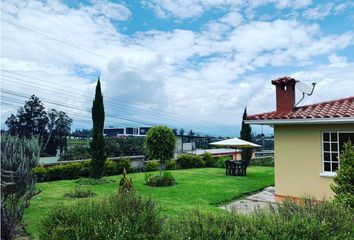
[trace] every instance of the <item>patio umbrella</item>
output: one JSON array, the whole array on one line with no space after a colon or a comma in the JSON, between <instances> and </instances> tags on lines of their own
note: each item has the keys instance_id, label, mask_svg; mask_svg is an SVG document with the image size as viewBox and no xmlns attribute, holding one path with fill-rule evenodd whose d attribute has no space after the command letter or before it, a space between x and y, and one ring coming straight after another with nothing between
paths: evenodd
<instances>
[{"instance_id":1,"label":"patio umbrella","mask_svg":"<svg viewBox=\"0 0 354 240\"><path fill-rule=\"evenodd\" d=\"M221 146L226 146L238 148L250 148L261 147L260 145L240 139L236 137L235 138L223 140L221 141L210 143L210 145Z\"/></svg>"}]
</instances>

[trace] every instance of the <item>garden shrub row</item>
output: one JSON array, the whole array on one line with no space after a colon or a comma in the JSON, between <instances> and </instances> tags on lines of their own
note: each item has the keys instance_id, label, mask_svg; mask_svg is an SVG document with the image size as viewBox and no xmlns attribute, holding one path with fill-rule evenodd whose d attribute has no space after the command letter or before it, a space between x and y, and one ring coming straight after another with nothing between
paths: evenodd
<instances>
[{"instance_id":1,"label":"garden shrub row","mask_svg":"<svg viewBox=\"0 0 354 240\"><path fill-rule=\"evenodd\" d=\"M186 169L195 168L212 167L225 168L225 161L233 158L231 156L217 157L213 157L210 153L206 153L201 156L198 155L188 154L179 155L176 160L172 159L166 162L165 167L166 171L167 170ZM145 166L143 170L147 172L156 171L158 170L159 162L160 161L154 160L150 160L145 163Z\"/></svg>"},{"instance_id":2,"label":"garden shrub row","mask_svg":"<svg viewBox=\"0 0 354 240\"><path fill-rule=\"evenodd\" d=\"M36 174L38 182L51 181L57 180L72 179L77 179L83 177L87 177L90 175L90 171L91 161L85 161L83 162L78 162L68 163L50 166L46 167L42 165L33 168L33 172ZM105 161L104 171L104 175L108 176L111 175L121 174L124 168L129 172L131 168L131 161L127 158L122 158L118 161L108 160Z\"/></svg>"},{"instance_id":3,"label":"garden shrub row","mask_svg":"<svg viewBox=\"0 0 354 240\"><path fill-rule=\"evenodd\" d=\"M221 213L215 214L198 211L187 212L183 215L178 217L169 217L165 222L158 207L151 199L145 199L132 195L119 196L115 195L107 199L75 203L71 205L59 206L48 215L41 224L40 239L89 239L168 239L175 240L190 239L205 240L258 239L354 239L353 229L354 225L353 212L348 208L328 202L321 203L311 200L306 200L300 205L290 201L278 206L278 210L259 211L253 214L245 215L233 213Z\"/></svg>"},{"instance_id":4,"label":"garden shrub row","mask_svg":"<svg viewBox=\"0 0 354 240\"><path fill-rule=\"evenodd\" d=\"M274 158L272 157L261 157L257 158L253 158L250 163L251 166L265 166L274 167Z\"/></svg>"}]
</instances>

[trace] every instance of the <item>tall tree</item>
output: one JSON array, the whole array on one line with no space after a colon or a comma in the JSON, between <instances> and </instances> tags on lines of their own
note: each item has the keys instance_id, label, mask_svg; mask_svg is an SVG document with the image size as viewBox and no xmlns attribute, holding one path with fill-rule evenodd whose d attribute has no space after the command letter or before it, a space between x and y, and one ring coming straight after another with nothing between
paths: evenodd
<instances>
[{"instance_id":1,"label":"tall tree","mask_svg":"<svg viewBox=\"0 0 354 240\"><path fill-rule=\"evenodd\" d=\"M177 136L177 131L178 131L175 127L172 131L175 136Z\"/></svg>"},{"instance_id":2,"label":"tall tree","mask_svg":"<svg viewBox=\"0 0 354 240\"><path fill-rule=\"evenodd\" d=\"M179 131L180 136L183 136L185 132L185 131L182 127Z\"/></svg>"},{"instance_id":3,"label":"tall tree","mask_svg":"<svg viewBox=\"0 0 354 240\"><path fill-rule=\"evenodd\" d=\"M245 123L245 120L247 120L247 108L244 109L242 125L240 133L240 138L243 140L248 141L252 141L252 130L250 126L250 125ZM252 149L250 148L243 148L242 150L241 157L242 155L242 160L246 161L246 163L249 163L252 157Z\"/></svg>"},{"instance_id":4,"label":"tall tree","mask_svg":"<svg viewBox=\"0 0 354 240\"><path fill-rule=\"evenodd\" d=\"M55 154L58 146L64 149L66 137L70 134L70 127L73 120L66 115L66 113L62 111L58 112L54 109L47 112L44 106L37 96L32 95L28 101L26 101L24 106L19 108L16 115L12 114L5 122L8 128L8 132L12 135L17 135L20 137L28 138L37 137L42 150L49 154Z\"/></svg>"},{"instance_id":5,"label":"tall tree","mask_svg":"<svg viewBox=\"0 0 354 240\"><path fill-rule=\"evenodd\" d=\"M31 138L34 136L44 137L47 133L47 125L49 121L45 108L39 98L34 95L33 94L27 102L26 100L24 107L19 108L16 115L12 114L5 122L5 123L9 129L9 133L12 135L19 135L20 137Z\"/></svg>"},{"instance_id":6,"label":"tall tree","mask_svg":"<svg viewBox=\"0 0 354 240\"><path fill-rule=\"evenodd\" d=\"M60 154L62 154L67 148L67 137L70 133L71 128L70 128L73 121L65 112L61 111L60 111L58 112L57 113L57 117L55 121L55 123L54 134L58 141L58 143L60 150Z\"/></svg>"},{"instance_id":7,"label":"tall tree","mask_svg":"<svg viewBox=\"0 0 354 240\"><path fill-rule=\"evenodd\" d=\"M105 147L104 134L103 136L104 120L105 116L103 98L101 90L100 79L98 79L96 87L95 98L93 102L92 110L93 130L93 139L91 143L92 158L91 175L92 178L99 179L103 176L104 168L104 163L106 159L105 150L104 152Z\"/></svg>"}]
</instances>

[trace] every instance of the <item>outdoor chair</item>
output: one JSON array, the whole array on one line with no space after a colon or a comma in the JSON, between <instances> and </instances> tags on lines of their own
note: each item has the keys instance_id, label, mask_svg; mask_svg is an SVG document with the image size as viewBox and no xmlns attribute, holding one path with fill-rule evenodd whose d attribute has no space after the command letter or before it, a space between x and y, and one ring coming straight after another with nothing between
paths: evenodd
<instances>
[{"instance_id":1,"label":"outdoor chair","mask_svg":"<svg viewBox=\"0 0 354 240\"><path fill-rule=\"evenodd\" d=\"M225 160L225 171L226 175L229 175L229 163L230 161L229 160Z\"/></svg>"},{"instance_id":2,"label":"outdoor chair","mask_svg":"<svg viewBox=\"0 0 354 240\"><path fill-rule=\"evenodd\" d=\"M225 163L225 167L226 175L235 175L236 169L236 162L233 160L226 160Z\"/></svg>"},{"instance_id":3,"label":"outdoor chair","mask_svg":"<svg viewBox=\"0 0 354 240\"><path fill-rule=\"evenodd\" d=\"M239 176L246 176L247 172L247 168L249 163L248 161L240 160L242 161L237 161L236 168L236 175Z\"/></svg>"}]
</instances>

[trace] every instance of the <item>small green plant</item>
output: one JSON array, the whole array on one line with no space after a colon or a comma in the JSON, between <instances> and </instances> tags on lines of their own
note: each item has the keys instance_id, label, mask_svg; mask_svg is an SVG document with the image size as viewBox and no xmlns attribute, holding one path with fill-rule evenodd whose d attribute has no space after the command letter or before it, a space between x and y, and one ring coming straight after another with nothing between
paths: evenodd
<instances>
[{"instance_id":1,"label":"small green plant","mask_svg":"<svg viewBox=\"0 0 354 240\"><path fill-rule=\"evenodd\" d=\"M159 166L159 162L157 161L149 161L147 162L146 162L145 166L145 170L146 172L157 171Z\"/></svg>"},{"instance_id":2,"label":"small green plant","mask_svg":"<svg viewBox=\"0 0 354 240\"><path fill-rule=\"evenodd\" d=\"M176 165L176 161L172 159L168 161L167 160L166 166L166 170L175 170L177 166Z\"/></svg>"},{"instance_id":3,"label":"small green plant","mask_svg":"<svg viewBox=\"0 0 354 240\"><path fill-rule=\"evenodd\" d=\"M132 178L128 178L128 176L126 171L124 168L122 176L119 183L119 189L118 194L130 194L134 192L133 181L132 183Z\"/></svg>"},{"instance_id":4,"label":"small green plant","mask_svg":"<svg viewBox=\"0 0 354 240\"><path fill-rule=\"evenodd\" d=\"M161 187L172 186L176 184L175 178L173 177L172 173L165 171L164 171L162 175L163 176L158 175L154 176L153 174L145 174L145 184L149 186L157 187Z\"/></svg>"},{"instance_id":5,"label":"small green plant","mask_svg":"<svg viewBox=\"0 0 354 240\"><path fill-rule=\"evenodd\" d=\"M204 152L203 156L202 154L202 159L205 163L205 167L214 167L215 165L215 160L210 153L206 152Z\"/></svg>"},{"instance_id":6,"label":"small green plant","mask_svg":"<svg viewBox=\"0 0 354 240\"><path fill-rule=\"evenodd\" d=\"M220 168L225 168L225 161L228 160L232 160L232 157L230 156L225 156L223 157L216 157L215 160L215 167Z\"/></svg>"},{"instance_id":7,"label":"small green plant","mask_svg":"<svg viewBox=\"0 0 354 240\"><path fill-rule=\"evenodd\" d=\"M117 168L117 163L112 160L108 159L105 161L104 168L104 175L109 176L109 175L113 175L118 173Z\"/></svg>"},{"instance_id":8,"label":"small green plant","mask_svg":"<svg viewBox=\"0 0 354 240\"><path fill-rule=\"evenodd\" d=\"M331 186L332 190L336 193L335 197L335 201L344 205L352 209L354 208L354 146L350 141L344 144L344 149L340 156L340 167L337 171L337 175L333 178L336 185Z\"/></svg>"},{"instance_id":9,"label":"small green plant","mask_svg":"<svg viewBox=\"0 0 354 240\"><path fill-rule=\"evenodd\" d=\"M126 157L124 157L120 158L117 162L117 174L122 174L124 169L128 172L132 171L131 170L131 161L130 159Z\"/></svg>"},{"instance_id":10,"label":"small green plant","mask_svg":"<svg viewBox=\"0 0 354 240\"><path fill-rule=\"evenodd\" d=\"M73 190L72 190L63 196L65 197L70 198L88 198L96 195L89 186L77 185L79 186L75 186Z\"/></svg>"}]
</instances>

